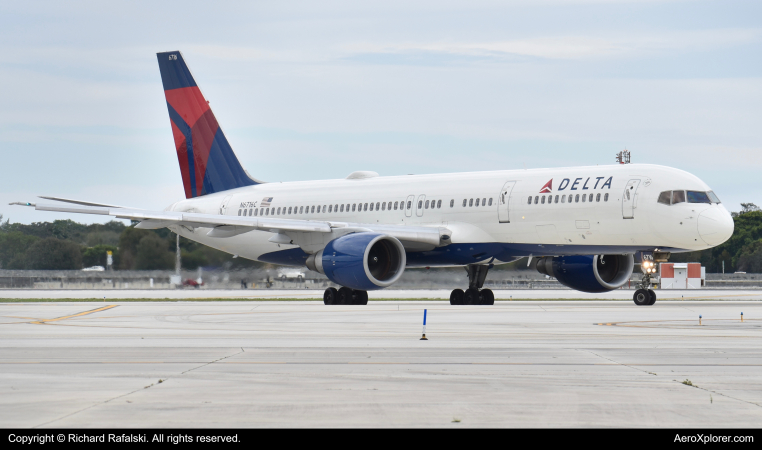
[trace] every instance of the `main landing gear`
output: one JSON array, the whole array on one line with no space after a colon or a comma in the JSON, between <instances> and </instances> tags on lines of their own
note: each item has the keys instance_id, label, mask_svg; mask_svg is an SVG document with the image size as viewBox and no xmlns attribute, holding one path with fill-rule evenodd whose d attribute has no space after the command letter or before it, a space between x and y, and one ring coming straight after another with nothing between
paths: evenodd
<instances>
[{"instance_id":1,"label":"main landing gear","mask_svg":"<svg viewBox=\"0 0 762 450\"><path fill-rule=\"evenodd\" d=\"M469 287L465 292L461 289L454 289L450 294L450 305L494 305L494 293L489 289L481 289L484 283L488 270L494 266L492 264L486 265L478 265L474 264L465 267L468 274L469 283Z\"/></svg>"},{"instance_id":2,"label":"main landing gear","mask_svg":"<svg viewBox=\"0 0 762 450\"><path fill-rule=\"evenodd\" d=\"M647 306L654 305L656 301L656 294L652 288L651 290L651 276L649 273L645 273L638 287L633 296L633 300L636 305L641 306Z\"/></svg>"},{"instance_id":3,"label":"main landing gear","mask_svg":"<svg viewBox=\"0 0 762 450\"><path fill-rule=\"evenodd\" d=\"M324 305L367 305L368 301L368 296L367 291L361 290L356 290L346 287L342 287L338 289L329 286L324 293Z\"/></svg>"}]
</instances>

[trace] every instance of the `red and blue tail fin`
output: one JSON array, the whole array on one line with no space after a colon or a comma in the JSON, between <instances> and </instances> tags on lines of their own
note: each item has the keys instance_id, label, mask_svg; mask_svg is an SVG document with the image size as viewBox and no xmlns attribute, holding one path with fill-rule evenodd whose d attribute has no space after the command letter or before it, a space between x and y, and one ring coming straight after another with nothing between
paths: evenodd
<instances>
[{"instance_id":1,"label":"red and blue tail fin","mask_svg":"<svg viewBox=\"0 0 762 450\"><path fill-rule=\"evenodd\" d=\"M259 184L246 173L234 153L207 102L200 91L183 58L179 51L157 53L158 61L186 196L191 198L240 187Z\"/></svg>"}]
</instances>

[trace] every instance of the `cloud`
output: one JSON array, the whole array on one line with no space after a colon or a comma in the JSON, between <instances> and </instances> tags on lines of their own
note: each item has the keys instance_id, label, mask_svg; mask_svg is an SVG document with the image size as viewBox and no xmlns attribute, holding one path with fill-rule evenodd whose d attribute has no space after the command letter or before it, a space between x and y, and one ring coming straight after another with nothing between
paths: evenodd
<instances>
[{"instance_id":1,"label":"cloud","mask_svg":"<svg viewBox=\"0 0 762 450\"><path fill-rule=\"evenodd\" d=\"M574 60L618 56L649 54L668 51L700 51L757 42L762 34L762 29L713 29L711 30L679 31L666 33L618 36L550 36L489 42L460 43L452 42L426 43L405 43L384 45L372 44L354 44L343 47L348 54L407 54L420 52L481 57L503 58L509 56L520 56L550 59Z\"/></svg>"}]
</instances>

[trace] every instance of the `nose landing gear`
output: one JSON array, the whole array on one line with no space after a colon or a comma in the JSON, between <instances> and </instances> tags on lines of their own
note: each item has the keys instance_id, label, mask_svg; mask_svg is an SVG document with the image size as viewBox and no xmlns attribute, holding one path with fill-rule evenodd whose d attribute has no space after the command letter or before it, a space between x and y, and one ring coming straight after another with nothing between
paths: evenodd
<instances>
[{"instance_id":1,"label":"nose landing gear","mask_svg":"<svg viewBox=\"0 0 762 450\"><path fill-rule=\"evenodd\" d=\"M636 305L641 306L650 306L655 304L657 298L655 293L653 289L651 289L651 275L648 273L644 273L644 275L639 285L638 284L639 289L636 290L633 296L633 300Z\"/></svg>"},{"instance_id":2,"label":"nose landing gear","mask_svg":"<svg viewBox=\"0 0 762 450\"><path fill-rule=\"evenodd\" d=\"M492 264L486 265L479 265L473 264L465 267L469 280L469 287L465 292L461 289L454 289L450 294L450 305L494 305L494 293L489 289L482 289L488 270L494 266Z\"/></svg>"}]
</instances>

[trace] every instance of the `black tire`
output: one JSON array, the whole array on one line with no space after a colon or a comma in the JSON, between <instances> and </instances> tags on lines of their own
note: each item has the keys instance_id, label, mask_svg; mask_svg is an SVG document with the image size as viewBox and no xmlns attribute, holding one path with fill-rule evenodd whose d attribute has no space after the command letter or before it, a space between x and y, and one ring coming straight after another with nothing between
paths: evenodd
<instances>
[{"instance_id":1,"label":"black tire","mask_svg":"<svg viewBox=\"0 0 762 450\"><path fill-rule=\"evenodd\" d=\"M347 287L343 287L338 290L338 302L333 304L349 305L353 303L353 290Z\"/></svg>"},{"instance_id":2,"label":"black tire","mask_svg":"<svg viewBox=\"0 0 762 450\"><path fill-rule=\"evenodd\" d=\"M648 290L644 289L639 289L634 292L633 299L636 305L641 306L645 306L650 304L651 298L650 294L649 294Z\"/></svg>"},{"instance_id":3,"label":"black tire","mask_svg":"<svg viewBox=\"0 0 762 450\"><path fill-rule=\"evenodd\" d=\"M484 289L480 291L481 300L481 304L484 305L494 305L494 293L489 289Z\"/></svg>"},{"instance_id":4,"label":"black tire","mask_svg":"<svg viewBox=\"0 0 762 450\"><path fill-rule=\"evenodd\" d=\"M367 305L368 301L368 295L367 291L361 290L354 290L353 293L353 304L358 305Z\"/></svg>"},{"instance_id":5,"label":"black tire","mask_svg":"<svg viewBox=\"0 0 762 450\"><path fill-rule=\"evenodd\" d=\"M464 303L464 291L461 289L455 289L451 292L450 299L450 304L453 305L463 305Z\"/></svg>"},{"instance_id":6,"label":"black tire","mask_svg":"<svg viewBox=\"0 0 762 450\"><path fill-rule=\"evenodd\" d=\"M649 305L654 305L656 301L657 297L655 291L651 289L649 289L648 292L649 292L650 300L648 304Z\"/></svg>"},{"instance_id":7,"label":"black tire","mask_svg":"<svg viewBox=\"0 0 762 450\"><path fill-rule=\"evenodd\" d=\"M338 294L338 290L332 287L328 287L324 292L324 304L327 305L332 305L337 304Z\"/></svg>"},{"instance_id":8,"label":"black tire","mask_svg":"<svg viewBox=\"0 0 762 450\"><path fill-rule=\"evenodd\" d=\"M479 291L476 289L470 288L465 291L464 300L464 304L469 305L476 305L480 304L480 298Z\"/></svg>"}]
</instances>

